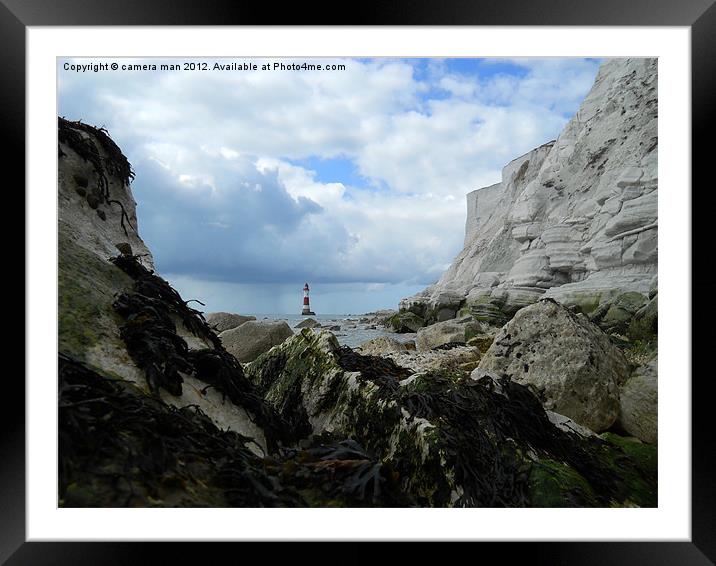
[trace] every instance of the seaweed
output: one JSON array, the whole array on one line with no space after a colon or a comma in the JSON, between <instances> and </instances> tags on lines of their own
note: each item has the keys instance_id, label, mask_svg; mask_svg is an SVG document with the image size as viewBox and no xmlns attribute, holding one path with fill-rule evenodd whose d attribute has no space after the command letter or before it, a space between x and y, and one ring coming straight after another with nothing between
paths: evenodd
<instances>
[{"instance_id":1,"label":"seaweed","mask_svg":"<svg viewBox=\"0 0 716 566\"><path fill-rule=\"evenodd\" d=\"M263 461L246 447L252 440L232 431L222 431L196 406L173 407L140 392L129 382L104 377L71 357L59 354L59 494L61 506L138 506L157 505L180 506L224 506L231 505L254 506L293 506L306 504L298 495L283 487L265 471Z\"/></svg>"},{"instance_id":2,"label":"seaweed","mask_svg":"<svg viewBox=\"0 0 716 566\"><path fill-rule=\"evenodd\" d=\"M294 430L289 422L266 402L258 390L245 376L241 364L225 350L218 337L207 323L201 312L190 307L169 283L141 264L137 255L122 254L109 260L134 280L133 291L120 294L113 303L113 309L126 320L120 327L120 334L132 359L144 373L150 392L157 397L160 388L175 396L181 396L183 380L182 373L193 376L218 390L234 404L247 410L251 418L264 429L269 450L275 449L278 443L293 438ZM186 342L177 332L174 317L178 318L185 328L209 343L213 347L190 351Z\"/></svg>"},{"instance_id":3,"label":"seaweed","mask_svg":"<svg viewBox=\"0 0 716 566\"><path fill-rule=\"evenodd\" d=\"M281 480L302 493L309 491L316 495L343 506L415 506L415 501L406 494L401 491L396 471L390 461L381 461L366 450L363 446L353 439L339 439L327 433L314 438L310 446L303 450L294 449L286 451Z\"/></svg>"},{"instance_id":4,"label":"seaweed","mask_svg":"<svg viewBox=\"0 0 716 566\"><path fill-rule=\"evenodd\" d=\"M432 348L433 351L449 350L452 349L465 346L465 342L461 342L453 341L452 342L448 342Z\"/></svg>"},{"instance_id":5,"label":"seaweed","mask_svg":"<svg viewBox=\"0 0 716 566\"><path fill-rule=\"evenodd\" d=\"M378 386L381 391L388 393L394 393L398 390L400 380L409 377L413 372L398 365L391 359L378 356L364 355L358 353L346 346L342 346L337 354L337 360L338 364L343 370L353 372L360 372L359 380L373 382Z\"/></svg>"},{"instance_id":6,"label":"seaweed","mask_svg":"<svg viewBox=\"0 0 716 566\"><path fill-rule=\"evenodd\" d=\"M139 260L140 256L123 253L110 259L111 262L135 280L133 294L143 297L156 305L160 304L164 306L164 310L177 316L187 330L211 343L216 348L221 348L221 341L206 321L201 311L192 308L188 306L189 301L184 301L176 290L171 287L167 281L158 276L152 271L146 268Z\"/></svg>"},{"instance_id":7,"label":"seaweed","mask_svg":"<svg viewBox=\"0 0 716 566\"><path fill-rule=\"evenodd\" d=\"M108 174L119 177L125 184L129 184L134 178L134 173L129 161L109 135L107 130L103 127L98 128L79 121L71 121L58 116L58 139L60 143L64 143L70 147L86 161L90 161L94 167L96 172L102 176ZM107 155L107 158L103 160L92 137L96 138ZM106 183L106 175L101 182ZM88 136L83 136L80 132L84 132Z\"/></svg>"},{"instance_id":8,"label":"seaweed","mask_svg":"<svg viewBox=\"0 0 716 566\"><path fill-rule=\"evenodd\" d=\"M393 397L414 418L424 418L436 426L439 446L447 462L454 470L456 481L464 490L455 504L462 506L525 506L531 504L530 482L536 460L553 459L562 463L576 477L582 476L594 492L572 501L574 505L609 505L630 496L625 489L625 484L614 470L619 470L627 477L637 478L639 485L655 487L628 456L597 437L585 437L559 429L552 424L538 399L528 388L505 377L496 380L488 376L475 380L462 377L455 378L446 372L436 371L420 376Z\"/></svg>"},{"instance_id":9,"label":"seaweed","mask_svg":"<svg viewBox=\"0 0 716 566\"><path fill-rule=\"evenodd\" d=\"M121 213L120 220L124 233L128 235L125 222L137 233L136 227L134 227L122 203L118 200L111 198L107 175L119 177L126 186L134 179L134 173L130 163L115 143L109 136L107 130L103 127L98 128L85 124L80 121L70 121L58 116L58 141L67 145L85 161L90 162L97 176L97 183L96 188L91 194L87 195L88 202L93 209L103 202L120 205ZM96 139L108 157L103 158L95 141ZM61 159L66 155L58 144L58 155ZM86 182L80 185L87 189Z\"/></svg>"},{"instance_id":10,"label":"seaweed","mask_svg":"<svg viewBox=\"0 0 716 566\"><path fill-rule=\"evenodd\" d=\"M305 449L285 448L275 457L260 458L248 449L251 439L229 430L220 430L196 405L177 408L143 394L129 382L105 377L73 358L59 354L59 505L63 507L98 506L168 506L261 507L410 505L411 501L400 493L392 467L369 454L356 441L325 436L315 438Z\"/></svg>"},{"instance_id":11,"label":"seaweed","mask_svg":"<svg viewBox=\"0 0 716 566\"><path fill-rule=\"evenodd\" d=\"M502 413L498 394L492 392L482 384L471 380L454 380L443 371L420 376L420 382L400 392L396 399L413 417L424 418L436 425L439 445L449 466L454 469L456 483L463 487L463 493L455 503L459 506L479 506L496 507L528 505L528 466L502 425Z\"/></svg>"}]
</instances>

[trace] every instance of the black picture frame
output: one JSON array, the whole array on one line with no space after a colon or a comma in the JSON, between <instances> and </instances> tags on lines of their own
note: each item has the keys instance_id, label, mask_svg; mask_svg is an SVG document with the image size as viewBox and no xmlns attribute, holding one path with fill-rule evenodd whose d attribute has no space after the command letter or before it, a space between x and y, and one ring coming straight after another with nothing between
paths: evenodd
<instances>
[{"instance_id":1,"label":"black picture frame","mask_svg":"<svg viewBox=\"0 0 716 566\"><path fill-rule=\"evenodd\" d=\"M19 201L12 210L26 210L19 187L25 187L24 155L25 139L25 35L27 26L118 25L254 25L266 24L385 25L473 25L686 26L691 28L692 79L692 185L704 193L713 190L709 141L714 130L716 79L716 7L713 0L603 0L590 2L577 0L507 0L493 1L443 0L438 3L427 0L407 0L353 4L354 8L321 2L285 4L279 9L267 3L244 3L228 0L199 1L193 0L116 0L112 2L73 0L0 0L0 112L6 145L3 158L7 198L14 195ZM711 416L714 396L713 371L700 371L692 364L692 534L691 542L566 542L480 543L465 550L475 559L499 559L501 563L564 564L708 564L716 562L716 447ZM3 419L0 449L0 562L10 564L114 564L143 563L160 558L165 563L211 563L211 555L216 549L238 558L258 543L216 544L131 543L25 542L25 390L17 372L5 365L3 392ZM322 558L356 563L387 556L384 543L350 543L360 549L307 549L303 543L273 544L271 550L255 549L272 562L307 557L313 562ZM708 206L692 206L692 259L708 257ZM716 335L705 323L713 309L701 308L692 311L692 352L704 352ZM400 549L401 561L424 563L430 556L422 544ZM709 297L712 278L698 277L692 266L691 297ZM691 376L667 376L687 380ZM703 238L693 232L704 230ZM444 549L436 549L445 559Z\"/></svg>"}]
</instances>

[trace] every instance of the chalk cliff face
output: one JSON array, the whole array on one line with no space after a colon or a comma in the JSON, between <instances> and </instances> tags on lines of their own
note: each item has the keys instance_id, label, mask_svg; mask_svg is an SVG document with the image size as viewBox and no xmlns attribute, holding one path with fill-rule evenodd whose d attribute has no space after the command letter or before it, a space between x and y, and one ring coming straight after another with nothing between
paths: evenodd
<instances>
[{"instance_id":1,"label":"chalk cliff face","mask_svg":"<svg viewBox=\"0 0 716 566\"><path fill-rule=\"evenodd\" d=\"M505 165L500 183L468 193L465 246L439 281L419 294L401 301L400 308L413 311L429 323L454 317L462 309L470 309L473 315L498 322L545 295L567 304L577 304L587 313L620 292L631 291L647 294L657 272L657 59L614 59L603 62L592 88L556 141L547 143Z\"/></svg>"}]
</instances>

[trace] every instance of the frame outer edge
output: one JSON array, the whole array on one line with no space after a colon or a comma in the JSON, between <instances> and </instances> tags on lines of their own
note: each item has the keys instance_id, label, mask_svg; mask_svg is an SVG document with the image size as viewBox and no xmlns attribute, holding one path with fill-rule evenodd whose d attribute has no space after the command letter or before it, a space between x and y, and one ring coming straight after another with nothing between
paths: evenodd
<instances>
[{"instance_id":1,"label":"frame outer edge","mask_svg":"<svg viewBox=\"0 0 716 566\"><path fill-rule=\"evenodd\" d=\"M6 190L6 196L19 200L13 205L4 205L4 210L13 210L13 216L21 217L24 224L25 215L25 27L4 4L0 4L0 94L0 112L6 145L3 158L3 173L8 176L3 184ZM3 422L0 440L0 564L25 541L25 380L24 347L21 368L7 366L2 373L3 381L3 397L11 402L3 404ZM14 297L22 296L26 306L25 279L25 256L23 252L21 277L10 277L15 286L22 285L19 296L15 290ZM15 320L21 320L23 341L26 337L25 311ZM11 301L18 310L18 302ZM18 369L22 369L22 380ZM23 239L25 234L23 223Z\"/></svg>"},{"instance_id":2,"label":"frame outer edge","mask_svg":"<svg viewBox=\"0 0 716 566\"><path fill-rule=\"evenodd\" d=\"M716 4L712 4L692 25L692 204L692 425L692 541L711 561L716 561L716 467L715 459L716 443L712 418L714 393L713 371L696 364L695 353L705 354L713 344L713 328L710 324L714 307L693 309L693 301L705 299L713 289L713 280L704 271L711 263L708 259L712 254L708 245L711 206L704 206L708 192L712 193L713 175L711 170L713 134L716 124L716 108L714 96L716 92ZM696 190L700 191L699 206L694 206ZM696 266L701 267L701 274L697 272Z\"/></svg>"},{"instance_id":3,"label":"frame outer edge","mask_svg":"<svg viewBox=\"0 0 716 566\"><path fill-rule=\"evenodd\" d=\"M10 3L29 25L72 25L98 23L110 24L109 20L130 22L116 12L106 11L102 15L102 6L87 10L83 15L73 10L73 1L55 3L56 8L66 10L63 16L56 10L36 10L43 2L26 2L33 5L26 13L14 0L4 0L0 5L0 43L3 56L0 71L1 84L10 86L0 90L0 112L10 143L6 154L8 163L24 163L25 129L25 25L4 5ZM708 164L711 157L707 147L696 142L713 138L715 107L712 94L716 91L716 51L713 46L716 35L716 3L698 0L691 3L691 10L685 11L682 3L673 3L674 10L649 16L650 24L671 25L686 25L684 14L701 14L692 26L692 155L694 186L704 184L709 178ZM693 398L692 543L712 562L716 553L716 493L714 455L716 451L716 440L711 432L713 423L706 419L712 409L707 375L692 381ZM0 447L3 462L0 471L0 564L20 546L21 556L31 545L37 552L39 543L23 545L25 538L25 488L24 403L14 402L16 412L5 422ZM698 334L696 325L707 316L704 310L693 316L693 346L703 352L710 333ZM381 13L392 23L398 18L419 23L426 19L425 9L413 18L394 8ZM147 20L155 20L157 4L147 2L137 13L136 23L148 24ZM5 392L15 399L24 399L24 386L17 380L7 379ZM692 293L708 293L709 277L693 277ZM702 217L693 217L692 228L708 226L705 207L695 208L691 209ZM180 24L192 11L186 2L178 2L178 12L185 10L173 23ZM614 18L610 16L595 17L593 25L609 25ZM625 15L622 4L622 25L630 25L633 15ZM17 186L24 186L24 167ZM448 10L450 15L439 19L455 20L455 14ZM694 237L693 245L708 241ZM693 247L692 258L702 257ZM380 18L380 10L368 11ZM526 20L542 19L530 14ZM483 13L488 21L496 16ZM583 20L573 15L568 19ZM569 25L570 21L561 21L562 25ZM712 182L701 190L709 190ZM21 209L25 212L24 198Z\"/></svg>"}]
</instances>

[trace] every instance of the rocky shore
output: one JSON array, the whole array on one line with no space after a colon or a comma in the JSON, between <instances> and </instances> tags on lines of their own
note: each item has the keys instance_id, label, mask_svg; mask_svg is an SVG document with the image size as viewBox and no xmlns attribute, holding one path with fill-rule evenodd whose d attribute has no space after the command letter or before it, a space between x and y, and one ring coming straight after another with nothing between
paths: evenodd
<instances>
[{"instance_id":1,"label":"rocky shore","mask_svg":"<svg viewBox=\"0 0 716 566\"><path fill-rule=\"evenodd\" d=\"M59 505L65 507L104 506L196 506L609 507L656 506L658 289L656 285L656 220L649 208L656 203L656 62L649 60L606 61L585 103L560 137L506 166L502 183L470 194L465 249L438 284L403 302L396 311L380 311L329 324L307 318L295 326L234 313L203 313L195 309L155 272L152 255L139 236L128 161L104 130L59 118ZM382 328L386 333L351 349L336 338L348 326Z\"/></svg>"}]
</instances>

